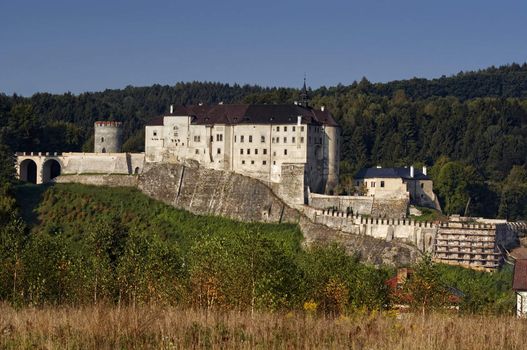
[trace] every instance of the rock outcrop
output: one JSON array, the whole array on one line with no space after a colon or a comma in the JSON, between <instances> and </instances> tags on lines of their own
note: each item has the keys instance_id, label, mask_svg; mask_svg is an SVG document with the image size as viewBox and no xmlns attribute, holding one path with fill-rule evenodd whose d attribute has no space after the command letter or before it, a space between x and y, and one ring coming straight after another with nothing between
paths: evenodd
<instances>
[{"instance_id":1,"label":"rock outcrop","mask_svg":"<svg viewBox=\"0 0 527 350\"><path fill-rule=\"evenodd\" d=\"M406 265L416 260L420 253L416 247L397 240L388 241L364 235L357 235L340 231L314 222L299 211L287 205L265 184L255 179L235 173L209 169L193 164L156 164L144 168L143 174L126 176L120 175L91 175L61 176L57 178L57 182L75 182L93 185L120 186L130 186L139 188L146 195L178 208L202 215L217 215L241 221L285 223L298 223L305 237L304 246L320 243L323 244L337 242L345 246L350 254L359 254L362 260L375 264Z\"/></svg>"}]
</instances>

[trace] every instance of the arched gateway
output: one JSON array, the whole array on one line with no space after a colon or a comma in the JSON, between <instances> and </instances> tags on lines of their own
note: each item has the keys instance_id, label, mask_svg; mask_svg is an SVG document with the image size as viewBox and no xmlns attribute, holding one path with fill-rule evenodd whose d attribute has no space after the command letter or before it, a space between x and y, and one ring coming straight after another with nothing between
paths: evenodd
<instances>
[{"instance_id":1,"label":"arched gateway","mask_svg":"<svg viewBox=\"0 0 527 350\"><path fill-rule=\"evenodd\" d=\"M22 152L16 154L17 162L16 166L19 179L26 182L37 184L45 183L50 181L61 174L61 171L63 166L62 157L56 153L51 154L49 153L28 153Z\"/></svg>"}]
</instances>

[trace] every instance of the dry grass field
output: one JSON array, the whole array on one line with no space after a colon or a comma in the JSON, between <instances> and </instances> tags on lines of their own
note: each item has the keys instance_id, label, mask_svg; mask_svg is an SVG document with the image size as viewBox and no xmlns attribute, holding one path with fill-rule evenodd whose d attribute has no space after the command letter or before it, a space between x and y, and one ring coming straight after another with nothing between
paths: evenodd
<instances>
[{"instance_id":1,"label":"dry grass field","mask_svg":"<svg viewBox=\"0 0 527 350\"><path fill-rule=\"evenodd\" d=\"M407 315L399 320L391 313L357 314L336 318L316 317L306 314L263 313L213 312L156 307L120 308L112 306L24 308L17 310L3 304L0 308L0 349L135 349L139 348L160 349L254 349L311 349L315 348L332 349L526 349L527 322L510 317L480 316L468 316L433 314L424 317L420 315Z\"/></svg>"}]
</instances>

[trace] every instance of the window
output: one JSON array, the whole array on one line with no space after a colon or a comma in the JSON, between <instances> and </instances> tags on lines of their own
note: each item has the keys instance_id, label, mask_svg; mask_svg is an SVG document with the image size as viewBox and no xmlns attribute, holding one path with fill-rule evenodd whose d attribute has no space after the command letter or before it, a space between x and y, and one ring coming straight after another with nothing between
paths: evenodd
<instances>
[{"instance_id":1,"label":"window","mask_svg":"<svg viewBox=\"0 0 527 350\"><path fill-rule=\"evenodd\" d=\"M300 128L301 132L304 132L304 126L300 126L302 127Z\"/></svg>"},{"instance_id":2,"label":"window","mask_svg":"<svg viewBox=\"0 0 527 350\"><path fill-rule=\"evenodd\" d=\"M154 137L157 136L157 131L153 131L153 135Z\"/></svg>"},{"instance_id":3,"label":"window","mask_svg":"<svg viewBox=\"0 0 527 350\"><path fill-rule=\"evenodd\" d=\"M292 137L292 143L295 143L296 139L295 137Z\"/></svg>"},{"instance_id":4,"label":"window","mask_svg":"<svg viewBox=\"0 0 527 350\"><path fill-rule=\"evenodd\" d=\"M423 190L424 187L424 183L421 183L420 186Z\"/></svg>"},{"instance_id":5,"label":"window","mask_svg":"<svg viewBox=\"0 0 527 350\"><path fill-rule=\"evenodd\" d=\"M252 135L249 135L249 141L251 144L253 140Z\"/></svg>"},{"instance_id":6,"label":"window","mask_svg":"<svg viewBox=\"0 0 527 350\"><path fill-rule=\"evenodd\" d=\"M279 137L276 138L276 143L279 143Z\"/></svg>"},{"instance_id":7,"label":"window","mask_svg":"<svg viewBox=\"0 0 527 350\"><path fill-rule=\"evenodd\" d=\"M284 132L287 132L287 126L284 126Z\"/></svg>"},{"instance_id":8,"label":"window","mask_svg":"<svg viewBox=\"0 0 527 350\"><path fill-rule=\"evenodd\" d=\"M273 161L273 165L276 165L276 161Z\"/></svg>"},{"instance_id":9,"label":"window","mask_svg":"<svg viewBox=\"0 0 527 350\"><path fill-rule=\"evenodd\" d=\"M263 154L266 155L267 153L267 149L263 149Z\"/></svg>"},{"instance_id":10,"label":"window","mask_svg":"<svg viewBox=\"0 0 527 350\"><path fill-rule=\"evenodd\" d=\"M243 155L244 154L244 150L242 149L240 149L240 154Z\"/></svg>"},{"instance_id":11,"label":"window","mask_svg":"<svg viewBox=\"0 0 527 350\"><path fill-rule=\"evenodd\" d=\"M273 156L276 156L276 151L274 151L273 154Z\"/></svg>"},{"instance_id":12,"label":"window","mask_svg":"<svg viewBox=\"0 0 527 350\"><path fill-rule=\"evenodd\" d=\"M240 142L243 143L244 141L244 137L242 134L240 137Z\"/></svg>"},{"instance_id":13,"label":"window","mask_svg":"<svg viewBox=\"0 0 527 350\"><path fill-rule=\"evenodd\" d=\"M210 139L211 144L214 140L213 135L211 135L210 138Z\"/></svg>"},{"instance_id":14,"label":"window","mask_svg":"<svg viewBox=\"0 0 527 350\"><path fill-rule=\"evenodd\" d=\"M280 131L280 127L278 125L276 128L276 131Z\"/></svg>"},{"instance_id":15,"label":"window","mask_svg":"<svg viewBox=\"0 0 527 350\"><path fill-rule=\"evenodd\" d=\"M304 137L301 137L300 140L301 143L304 143Z\"/></svg>"},{"instance_id":16,"label":"window","mask_svg":"<svg viewBox=\"0 0 527 350\"><path fill-rule=\"evenodd\" d=\"M219 148L217 148L217 154L221 154L221 149Z\"/></svg>"},{"instance_id":17,"label":"window","mask_svg":"<svg viewBox=\"0 0 527 350\"><path fill-rule=\"evenodd\" d=\"M383 181L380 182L380 187L383 188L385 187L385 182Z\"/></svg>"},{"instance_id":18,"label":"window","mask_svg":"<svg viewBox=\"0 0 527 350\"><path fill-rule=\"evenodd\" d=\"M374 188L375 187L375 183L373 180L371 183L371 187Z\"/></svg>"},{"instance_id":19,"label":"window","mask_svg":"<svg viewBox=\"0 0 527 350\"><path fill-rule=\"evenodd\" d=\"M234 142L237 142L237 135L235 135L234 138Z\"/></svg>"},{"instance_id":20,"label":"window","mask_svg":"<svg viewBox=\"0 0 527 350\"><path fill-rule=\"evenodd\" d=\"M258 149L255 149L254 152L255 155L258 155Z\"/></svg>"},{"instance_id":21,"label":"window","mask_svg":"<svg viewBox=\"0 0 527 350\"><path fill-rule=\"evenodd\" d=\"M242 164L245 164L245 160L242 160Z\"/></svg>"},{"instance_id":22,"label":"window","mask_svg":"<svg viewBox=\"0 0 527 350\"><path fill-rule=\"evenodd\" d=\"M199 150L197 148L195 151L195 154L199 154Z\"/></svg>"},{"instance_id":23,"label":"window","mask_svg":"<svg viewBox=\"0 0 527 350\"><path fill-rule=\"evenodd\" d=\"M216 141L221 141L219 142L223 141L223 134L217 134L216 137Z\"/></svg>"},{"instance_id":24,"label":"window","mask_svg":"<svg viewBox=\"0 0 527 350\"><path fill-rule=\"evenodd\" d=\"M200 142L200 136L194 136L194 142Z\"/></svg>"},{"instance_id":25,"label":"window","mask_svg":"<svg viewBox=\"0 0 527 350\"><path fill-rule=\"evenodd\" d=\"M262 165L266 165L266 160L263 160L262 163Z\"/></svg>"},{"instance_id":26,"label":"window","mask_svg":"<svg viewBox=\"0 0 527 350\"><path fill-rule=\"evenodd\" d=\"M283 140L284 143L287 143L287 137L284 137Z\"/></svg>"},{"instance_id":27,"label":"window","mask_svg":"<svg viewBox=\"0 0 527 350\"><path fill-rule=\"evenodd\" d=\"M250 155L250 149L247 149L247 155Z\"/></svg>"},{"instance_id":28,"label":"window","mask_svg":"<svg viewBox=\"0 0 527 350\"><path fill-rule=\"evenodd\" d=\"M261 136L261 142L264 143L265 143L265 136Z\"/></svg>"},{"instance_id":29,"label":"window","mask_svg":"<svg viewBox=\"0 0 527 350\"><path fill-rule=\"evenodd\" d=\"M101 142L104 142L104 137L101 137Z\"/></svg>"},{"instance_id":30,"label":"window","mask_svg":"<svg viewBox=\"0 0 527 350\"><path fill-rule=\"evenodd\" d=\"M287 155L287 149L284 149L284 155Z\"/></svg>"},{"instance_id":31,"label":"window","mask_svg":"<svg viewBox=\"0 0 527 350\"><path fill-rule=\"evenodd\" d=\"M296 131L296 127L294 125L292 128L293 133L294 132Z\"/></svg>"},{"instance_id":32,"label":"window","mask_svg":"<svg viewBox=\"0 0 527 350\"><path fill-rule=\"evenodd\" d=\"M254 165L254 160L251 160L251 165Z\"/></svg>"}]
</instances>

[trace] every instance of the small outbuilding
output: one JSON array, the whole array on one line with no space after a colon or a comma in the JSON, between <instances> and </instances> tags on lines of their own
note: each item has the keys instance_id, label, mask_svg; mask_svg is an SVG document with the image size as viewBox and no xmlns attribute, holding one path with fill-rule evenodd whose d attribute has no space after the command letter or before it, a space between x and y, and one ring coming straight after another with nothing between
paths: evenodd
<instances>
[{"instance_id":1,"label":"small outbuilding","mask_svg":"<svg viewBox=\"0 0 527 350\"><path fill-rule=\"evenodd\" d=\"M514 266L513 285L513 289L516 294L516 309L517 317L523 318L527 317L527 259L517 259Z\"/></svg>"}]
</instances>

